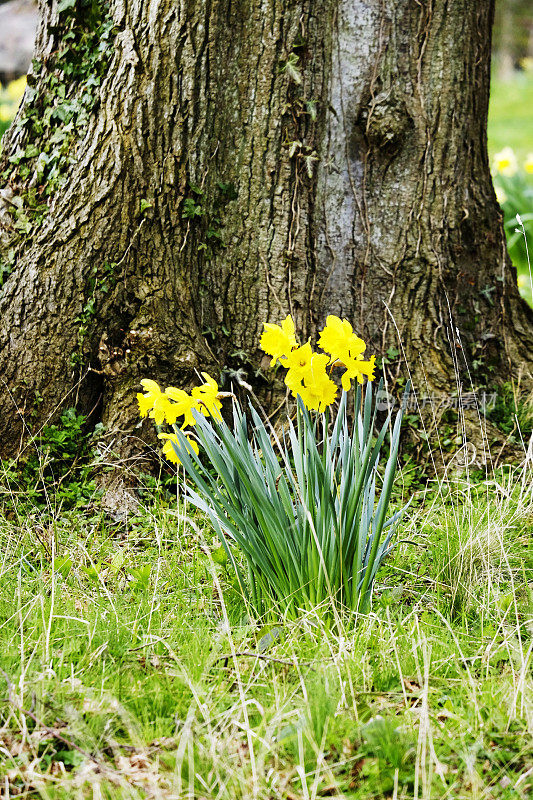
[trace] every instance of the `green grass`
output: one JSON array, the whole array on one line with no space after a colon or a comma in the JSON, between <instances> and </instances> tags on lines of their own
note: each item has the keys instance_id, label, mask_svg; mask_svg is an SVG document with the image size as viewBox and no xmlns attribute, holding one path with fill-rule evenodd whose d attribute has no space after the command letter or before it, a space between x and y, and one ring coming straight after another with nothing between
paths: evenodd
<instances>
[{"instance_id":1,"label":"green grass","mask_svg":"<svg viewBox=\"0 0 533 800\"><path fill-rule=\"evenodd\" d=\"M170 498L147 501L134 518L118 524L97 509L49 513L43 508L17 515L17 505L0 527L0 665L11 685L0 675L0 785L7 796L54 798L325 798L526 798L533 788L532 601L524 576L531 580L533 511L529 476L514 469L475 485L464 477L442 483L419 501L401 532L404 539L381 572L371 614L334 621L319 609L267 626L248 618L245 605L232 588L229 574L210 557L218 546L209 528Z\"/></svg>"},{"instance_id":2,"label":"green grass","mask_svg":"<svg viewBox=\"0 0 533 800\"><path fill-rule=\"evenodd\" d=\"M488 126L488 147L491 160L495 153L500 151L506 146L510 146L515 152L519 161L523 161L527 155L533 151L533 73L529 72L517 73L510 81L493 80L491 87Z\"/></svg>"}]
</instances>

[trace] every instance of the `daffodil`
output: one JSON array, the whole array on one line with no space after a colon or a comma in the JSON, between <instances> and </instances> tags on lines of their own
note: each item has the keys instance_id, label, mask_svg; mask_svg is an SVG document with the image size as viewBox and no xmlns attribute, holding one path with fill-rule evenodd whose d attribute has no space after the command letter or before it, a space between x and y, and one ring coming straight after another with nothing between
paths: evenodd
<instances>
[{"instance_id":1,"label":"daffodil","mask_svg":"<svg viewBox=\"0 0 533 800\"><path fill-rule=\"evenodd\" d=\"M312 359L314 355L309 341L307 343L289 352L282 362L283 366L287 368L291 374L293 380L301 381L311 368Z\"/></svg>"},{"instance_id":2,"label":"daffodil","mask_svg":"<svg viewBox=\"0 0 533 800\"><path fill-rule=\"evenodd\" d=\"M369 381L374 380L375 360L375 356L371 356L370 360L366 361L359 359L347 359L344 363L346 370L342 376L341 381L344 391L349 391L351 387L351 381L356 378L359 383L363 383L365 375Z\"/></svg>"},{"instance_id":3,"label":"daffodil","mask_svg":"<svg viewBox=\"0 0 533 800\"><path fill-rule=\"evenodd\" d=\"M355 335L351 324L345 319L342 320L338 317L334 315L329 315L326 320L326 324L319 337L318 344L324 351L330 354L332 363L336 361L344 362L345 360L359 358L366 348L364 341Z\"/></svg>"},{"instance_id":4,"label":"daffodil","mask_svg":"<svg viewBox=\"0 0 533 800\"><path fill-rule=\"evenodd\" d=\"M187 405L187 400L190 396L185 391L175 387L167 387L165 390L165 394L168 399L167 401L166 414L166 422L172 425L176 423L178 418L183 414L183 404ZM172 400L175 402L170 402Z\"/></svg>"},{"instance_id":5,"label":"daffodil","mask_svg":"<svg viewBox=\"0 0 533 800\"><path fill-rule=\"evenodd\" d=\"M533 174L533 153L529 153L524 162L524 168L525 172L529 174Z\"/></svg>"},{"instance_id":6,"label":"daffodil","mask_svg":"<svg viewBox=\"0 0 533 800\"><path fill-rule=\"evenodd\" d=\"M141 417L146 417L148 413L150 417L154 419L156 425L162 425L166 418L168 408L169 404L168 399L155 381L148 379L142 379L140 382L145 391L145 395L138 393L137 398Z\"/></svg>"},{"instance_id":7,"label":"daffodil","mask_svg":"<svg viewBox=\"0 0 533 800\"><path fill-rule=\"evenodd\" d=\"M511 147L506 147L501 151L494 155L493 169L497 172L507 177L511 177L516 173L518 166L516 157Z\"/></svg>"},{"instance_id":8,"label":"daffodil","mask_svg":"<svg viewBox=\"0 0 533 800\"><path fill-rule=\"evenodd\" d=\"M293 350L288 360L291 365L286 375L285 382L295 398L299 394L308 410L318 410L322 411L335 400L337 389L336 385L327 375L326 368L329 362L329 357L324 354L313 353L308 343L297 350Z\"/></svg>"},{"instance_id":9,"label":"daffodil","mask_svg":"<svg viewBox=\"0 0 533 800\"><path fill-rule=\"evenodd\" d=\"M316 373L312 373L305 379L303 384L298 391L306 407L310 410L317 410L322 412L330 405L334 402L337 392L337 388L334 382L329 378L325 372L316 371Z\"/></svg>"},{"instance_id":10,"label":"daffodil","mask_svg":"<svg viewBox=\"0 0 533 800\"><path fill-rule=\"evenodd\" d=\"M177 464L181 463L178 454L175 449L181 450L182 446L176 434L159 433L159 438L164 441L163 448L162 448L165 458L171 462ZM197 443L188 436L186 438L188 444L192 451L194 451L198 456L199 450Z\"/></svg>"},{"instance_id":11,"label":"daffodil","mask_svg":"<svg viewBox=\"0 0 533 800\"><path fill-rule=\"evenodd\" d=\"M299 358L293 358L285 379L285 384L293 391L305 380L310 380L319 375L327 377L326 368L329 362L329 357L323 354L312 353L312 350L309 358L307 352L301 354ZM294 350L292 355L298 353L298 350ZM311 350L310 345L307 346Z\"/></svg>"},{"instance_id":12,"label":"daffodil","mask_svg":"<svg viewBox=\"0 0 533 800\"><path fill-rule=\"evenodd\" d=\"M272 357L271 366L274 366L277 360L287 357L293 348L297 346L295 335L295 327L291 316L289 314L280 326L272 323L264 323L264 331L261 337L260 346L263 351Z\"/></svg>"},{"instance_id":13,"label":"daffodil","mask_svg":"<svg viewBox=\"0 0 533 800\"><path fill-rule=\"evenodd\" d=\"M166 392L167 397L174 401L171 414L175 415L174 423L178 417L183 416L184 420L182 427L194 426L196 422L195 418L192 412L195 410L200 411L199 403L197 399L183 390L175 387L167 387Z\"/></svg>"},{"instance_id":14,"label":"daffodil","mask_svg":"<svg viewBox=\"0 0 533 800\"><path fill-rule=\"evenodd\" d=\"M201 374L205 381L205 383L193 389L191 393L192 397L197 400L199 409L204 416L211 416L219 420L221 419L220 409L223 407L218 397L219 393L219 389L218 385L214 379L210 377L208 373L202 372Z\"/></svg>"}]
</instances>

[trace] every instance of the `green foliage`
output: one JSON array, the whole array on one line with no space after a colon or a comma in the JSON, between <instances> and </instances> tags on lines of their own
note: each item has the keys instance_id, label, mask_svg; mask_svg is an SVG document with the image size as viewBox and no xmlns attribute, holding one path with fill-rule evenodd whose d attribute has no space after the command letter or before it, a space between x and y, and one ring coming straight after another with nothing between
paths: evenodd
<instances>
[{"instance_id":1,"label":"green foliage","mask_svg":"<svg viewBox=\"0 0 533 800\"><path fill-rule=\"evenodd\" d=\"M298 85L302 84L302 75L299 68L299 56L295 52L291 52L286 62L282 67L281 71L287 74L287 75L291 81Z\"/></svg>"},{"instance_id":2,"label":"green foliage","mask_svg":"<svg viewBox=\"0 0 533 800\"><path fill-rule=\"evenodd\" d=\"M494 182L497 189L498 198L504 214L504 225L507 241L507 247L510 257L517 269L519 286L522 296L533 306L533 302L530 272L530 265L528 261L528 245L533 244L533 173L518 169L513 175L506 175L499 172L494 176ZM523 228L518 219L517 214L523 224Z\"/></svg>"},{"instance_id":3,"label":"green foliage","mask_svg":"<svg viewBox=\"0 0 533 800\"><path fill-rule=\"evenodd\" d=\"M533 432L533 396L525 397L510 383L503 383L495 394L495 401L494 405L487 414L488 418L497 425L499 429L505 433L510 441L519 443L528 442Z\"/></svg>"},{"instance_id":4,"label":"green foliage","mask_svg":"<svg viewBox=\"0 0 533 800\"><path fill-rule=\"evenodd\" d=\"M87 418L71 407L61 414L60 423L46 426L15 461L3 462L0 474L0 500L5 507L22 514L36 507L48 508L50 495L64 508L82 507L95 496L96 487L91 477L98 457L94 445L104 429L100 423L92 432L87 432Z\"/></svg>"},{"instance_id":5,"label":"green foliage","mask_svg":"<svg viewBox=\"0 0 533 800\"><path fill-rule=\"evenodd\" d=\"M377 409L372 410L372 387L368 383L363 404L360 386L356 396L356 421L350 431L347 415L347 395L344 391L334 426L328 430L327 416L319 415L312 418L299 398L296 428L291 420L282 440L276 437L275 446L257 412L252 407L250 423L238 405L234 404L233 431L223 420L212 423L198 413L195 430L206 460L219 479L215 479L188 446L184 434L176 427L179 444L174 449L197 490L187 489L191 502L208 516L217 532L242 589L251 599L255 612L260 614L270 608L285 609L295 616L304 609L330 603L342 608L368 610L375 578L380 565L391 549L392 538L402 517L403 510L386 519L396 469L402 411L398 413L391 435L390 450L384 472L381 493L376 506L377 470L381 448L390 424L390 414L374 440L373 431ZM246 562L247 580L243 575L232 548L237 546Z\"/></svg>"},{"instance_id":6,"label":"green foliage","mask_svg":"<svg viewBox=\"0 0 533 800\"><path fill-rule=\"evenodd\" d=\"M196 237L198 251L203 251L207 259L212 257L217 248L224 247L222 230L223 226L223 211L228 203L237 199L237 193L234 184L217 181L213 199L207 197L203 188L191 182L189 186L191 195L183 200L182 211L182 218L191 225Z\"/></svg>"}]
</instances>

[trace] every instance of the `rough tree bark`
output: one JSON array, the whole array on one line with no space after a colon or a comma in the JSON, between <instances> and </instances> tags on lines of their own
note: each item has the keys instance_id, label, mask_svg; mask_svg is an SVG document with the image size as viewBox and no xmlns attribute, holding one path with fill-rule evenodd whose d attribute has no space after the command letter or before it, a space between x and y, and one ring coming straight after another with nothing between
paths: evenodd
<instances>
[{"instance_id":1,"label":"rough tree bark","mask_svg":"<svg viewBox=\"0 0 533 800\"><path fill-rule=\"evenodd\" d=\"M348 317L375 353L398 344L393 317L414 377L425 390L448 390L466 361L474 378L504 379L522 372L531 380L532 314L517 294L516 277L506 255L501 219L490 179L486 143L493 2L469 0L124 0L43 1L32 87L4 144L3 170L6 181L0 212L7 275L0 293L0 359L2 363L0 441L4 455L18 449L25 425L35 430L56 408L74 403L113 430L130 436L138 419L134 396L141 376L186 386L199 368L230 380L239 370L268 397L259 369L258 337L263 323L293 313L302 338L312 334L328 312ZM24 121L29 109L42 116L52 74L63 87L66 99L81 97L102 63L71 82L60 61L66 30L73 30L73 41L107 14L114 24L96 102L67 139L64 182L47 195L44 188L49 172L38 164L40 147L71 118L58 119L43 132ZM35 190L48 206L41 225L34 221Z\"/></svg>"}]
</instances>

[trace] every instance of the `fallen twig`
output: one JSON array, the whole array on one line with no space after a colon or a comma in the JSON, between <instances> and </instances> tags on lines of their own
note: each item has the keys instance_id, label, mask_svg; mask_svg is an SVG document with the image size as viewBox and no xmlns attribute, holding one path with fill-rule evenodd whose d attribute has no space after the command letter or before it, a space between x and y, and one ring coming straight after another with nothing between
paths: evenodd
<instances>
[{"instance_id":1,"label":"fallen twig","mask_svg":"<svg viewBox=\"0 0 533 800\"><path fill-rule=\"evenodd\" d=\"M313 666L317 663L313 661L300 662L277 658L263 654L251 651L244 651L240 652L236 652L235 657L252 657L265 660L284 665L296 667L301 666ZM225 654L220 656L215 660L215 664L219 661L223 660L227 661L235 656L232 654Z\"/></svg>"}]
</instances>

